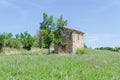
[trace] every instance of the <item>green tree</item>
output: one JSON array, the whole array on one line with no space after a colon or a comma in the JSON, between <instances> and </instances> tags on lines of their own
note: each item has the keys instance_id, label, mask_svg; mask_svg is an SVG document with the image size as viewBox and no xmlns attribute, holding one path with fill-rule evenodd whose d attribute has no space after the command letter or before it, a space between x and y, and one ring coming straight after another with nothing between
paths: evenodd
<instances>
[{"instance_id":1,"label":"green tree","mask_svg":"<svg viewBox=\"0 0 120 80\"><path fill-rule=\"evenodd\" d=\"M32 45L33 47L34 40L32 36L27 32L23 32L25 33L21 33L20 36L20 40L23 45L23 48L29 50L31 50Z\"/></svg>"},{"instance_id":2,"label":"green tree","mask_svg":"<svg viewBox=\"0 0 120 80\"><path fill-rule=\"evenodd\" d=\"M84 48L87 48L87 46L84 42Z\"/></svg>"},{"instance_id":3,"label":"green tree","mask_svg":"<svg viewBox=\"0 0 120 80\"><path fill-rule=\"evenodd\" d=\"M20 40L13 38L9 39L6 39L5 43L6 47L8 47L13 48L20 49L21 45L21 44Z\"/></svg>"},{"instance_id":4,"label":"green tree","mask_svg":"<svg viewBox=\"0 0 120 80\"><path fill-rule=\"evenodd\" d=\"M34 47L39 47L39 38L37 36L33 36L34 41L33 46Z\"/></svg>"},{"instance_id":5,"label":"green tree","mask_svg":"<svg viewBox=\"0 0 120 80\"><path fill-rule=\"evenodd\" d=\"M60 18L57 20L55 29L54 33L55 39L55 41L54 41L56 45L58 45L59 48L62 43L62 39L64 36L64 26L67 26L67 20L63 20L63 17L61 15Z\"/></svg>"},{"instance_id":6,"label":"green tree","mask_svg":"<svg viewBox=\"0 0 120 80\"><path fill-rule=\"evenodd\" d=\"M5 39L9 39L13 37L13 34L11 33L3 33L3 34L5 38Z\"/></svg>"},{"instance_id":7,"label":"green tree","mask_svg":"<svg viewBox=\"0 0 120 80\"><path fill-rule=\"evenodd\" d=\"M6 37L2 34L0 34L0 52L4 51L3 50L5 38Z\"/></svg>"},{"instance_id":8,"label":"green tree","mask_svg":"<svg viewBox=\"0 0 120 80\"><path fill-rule=\"evenodd\" d=\"M15 44L12 43L13 39L12 41L13 34L11 33L3 33L3 35L5 38L4 47L13 47L11 46Z\"/></svg>"},{"instance_id":9,"label":"green tree","mask_svg":"<svg viewBox=\"0 0 120 80\"><path fill-rule=\"evenodd\" d=\"M54 40L53 27L54 29L55 24L54 23L53 16L49 16L45 13L43 13L43 22L40 23L40 37L41 47L43 47L44 43L46 48L47 46L48 50L48 54L50 54L50 47L52 43Z\"/></svg>"},{"instance_id":10,"label":"green tree","mask_svg":"<svg viewBox=\"0 0 120 80\"><path fill-rule=\"evenodd\" d=\"M15 35L16 39L19 39L21 37L19 36L21 35L17 34Z\"/></svg>"}]
</instances>

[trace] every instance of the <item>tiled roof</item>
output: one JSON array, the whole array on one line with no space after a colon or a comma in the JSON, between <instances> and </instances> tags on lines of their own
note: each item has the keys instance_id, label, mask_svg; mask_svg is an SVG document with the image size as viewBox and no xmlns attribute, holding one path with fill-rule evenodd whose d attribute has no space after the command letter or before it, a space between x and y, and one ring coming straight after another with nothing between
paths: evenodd
<instances>
[{"instance_id":1,"label":"tiled roof","mask_svg":"<svg viewBox=\"0 0 120 80\"><path fill-rule=\"evenodd\" d=\"M84 34L85 33L78 30L69 28L65 26L64 28L69 30L73 31Z\"/></svg>"}]
</instances>

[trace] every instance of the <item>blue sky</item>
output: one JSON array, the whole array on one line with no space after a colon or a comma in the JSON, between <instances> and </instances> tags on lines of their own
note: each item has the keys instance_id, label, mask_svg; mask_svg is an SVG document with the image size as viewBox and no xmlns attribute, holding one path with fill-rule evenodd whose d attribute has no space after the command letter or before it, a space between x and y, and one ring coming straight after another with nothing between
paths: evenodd
<instances>
[{"instance_id":1,"label":"blue sky","mask_svg":"<svg viewBox=\"0 0 120 80\"><path fill-rule=\"evenodd\" d=\"M76 29L84 32L86 34L84 35L85 43L86 43L88 47L96 47L107 46L111 46L115 47L116 46L120 46L120 4L120 0L0 0L0 33L7 32L11 32L14 34L20 33L26 31L27 31L33 35L35 35L36 34L38 30L40 25L39 24L42 20L42 15L45 11L48 15L52 15L56 18L57 18L61 15L63 15L64 19L67 19L68 21L68 27Z\"/></svg>"}]
</instances>

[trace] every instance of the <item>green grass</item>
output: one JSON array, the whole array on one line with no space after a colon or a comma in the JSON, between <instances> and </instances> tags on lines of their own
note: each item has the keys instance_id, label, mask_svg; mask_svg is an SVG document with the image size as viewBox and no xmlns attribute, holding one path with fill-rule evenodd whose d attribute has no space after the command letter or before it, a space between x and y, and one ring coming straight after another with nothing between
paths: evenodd
<instances>
[{"instance_id":1,"label":"green grass","mask_svg":"<svg viewBox=\"0 0 120 80\"><path fill-rule=\"evenodd\" d=\"M57 55L41 55L41 52L25 53L12 55L6 56L8 55L0 55L0 80L120 80L120 53L113 52L107 51L89 50L88 54L78 55L63 55L65 56Z\"/></svg>"}]
</instances>

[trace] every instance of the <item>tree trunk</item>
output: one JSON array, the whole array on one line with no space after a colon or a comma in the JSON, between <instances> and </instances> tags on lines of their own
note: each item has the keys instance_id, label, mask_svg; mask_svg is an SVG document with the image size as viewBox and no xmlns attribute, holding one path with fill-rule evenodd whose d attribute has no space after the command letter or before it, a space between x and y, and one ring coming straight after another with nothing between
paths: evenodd
<instances>
[{"instance_id":1,"label":"tree trunk","mask_svg":"<svg viewBox=\"0 0 120 80\"><path fill-rule=\"evenodd\" d=\"M44 40L43 39L43 35L41 38L41 48L43 48Z\"/></svg>"},{"instance_id":2,"label":"tree trunk","mask_svg":"<svg viewBox=\"0 0 120 80\"><path fill-rule=\"evenodd\" d=\"M60 52L60 45L58 45L58 55Z\"/></svg>"},{"instance_id":3,"label":"tree trunk","mask_svg":"<svg viewBox=\"0 0 120 80\"><path fill-rule=\"evenodd\" d=\"M48 46L48 54L50 54L50 46Z\"/></svg>"}]
</instances>

